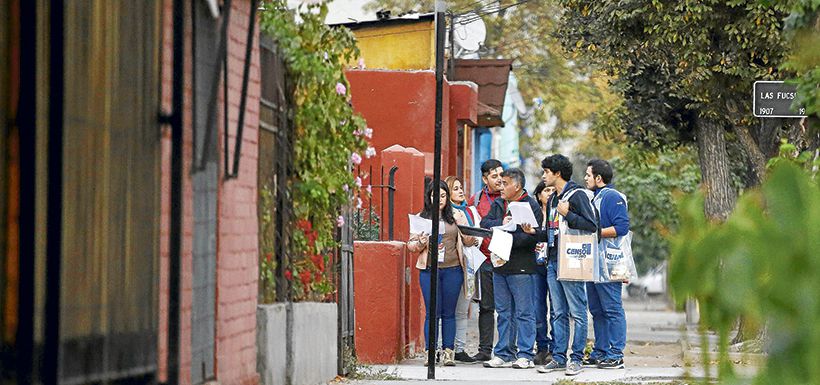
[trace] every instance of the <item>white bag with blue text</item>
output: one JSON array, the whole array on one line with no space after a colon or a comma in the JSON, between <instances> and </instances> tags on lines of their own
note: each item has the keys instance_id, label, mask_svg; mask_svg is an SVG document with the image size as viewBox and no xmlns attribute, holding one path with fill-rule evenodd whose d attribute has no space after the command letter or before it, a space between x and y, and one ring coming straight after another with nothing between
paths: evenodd
<instances>
[{"instance_id":1,"label":"white bag with blue text","mask_svg":"<svg viewBox=\"0 0 820 385\"><path fill-rule=\"evenodd\" d=\"M558 265L557 268L557 279L564 281L585 281L589 282L594 280L595 264L598 243L596 234L573 230L570 230L559 235Z\"/></svg>"},{"instance_id":2,"label":"white bag with blue text","mask_svg":"<svg viewBox=\"0 0 820 385\"><path fill-rule=\"evenodd\" d=\"M626 235L614 238L601 238L598 247L598 252L595 259L595 271L594 282L604 283L605 282L628 282L637 278L637 272L633 256L631 245L633 232L629 231Z\"/></svg>"}]
</instances>

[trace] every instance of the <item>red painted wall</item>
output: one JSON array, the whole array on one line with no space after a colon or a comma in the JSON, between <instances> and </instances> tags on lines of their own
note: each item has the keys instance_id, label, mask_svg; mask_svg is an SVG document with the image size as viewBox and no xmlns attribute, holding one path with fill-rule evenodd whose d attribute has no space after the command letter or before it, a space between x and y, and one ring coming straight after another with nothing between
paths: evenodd
<instances>
[{"instance_id":1,"label":"red painted wall","mask_svg":"<svg viewBox=\"0 0 820 385\"><path fill-rule=\"evenodd\" d=\"M404 269L406 254L404 242L355 242L354 251L354 298L356 330L355 337L357 358L364 363L394 363L402 359L405 344L404 337L403 313L404 303L403 289L404 283Z\"/></svg>"},{"instance_id":2,"label":"red painted wall","mask_svg":"<svg viewBox=\"0 0 820 385\"><path fill-rule=\"evenodd\" d=\"M428 162L428 171L432 176L432 155L434 151L435 95L435 73L431 71L389 71L367 70L350 70L345 73L350 85L351 99L355 110L366 119L368 127L375 129L371 143L379 153L386 148L395 144L399 144L404 147L413 147L426 154L430 154ZM445 86L443 104L443 122L449 122L449 89ZM449 144L449 126L445 125L442 129L442 148L444 154ZM442 155L442 170L447 170L448 157ZM376 165L380 164L378 157L372 161Z\"/></svg>"},{"instance_id":3,"label":"red painted wall","mask_svg":"<svg viewBox=\"0 0 820 385\"><path fill-rule=\"evenodd\" d=\"M260 77L257 28L251 63L239 179L224 180L221 169L218 195L217 244L217 269L215 351L215 379L222 384L258 384L259 378L256 368L256 321L258 258L258 229L256 209L257 190L256 185L257 174ZM181 287L181 343L179 384L190 384L192 295L193 195L190 168L192 157L191 95L192 85L190 76L185 77L184 101L183 199L183 231ZM160 263L159 376L161 381L167 381L167 349L169 233L170 213L170 129L164 129L162 140L162 175ZM229 38L231 42L229 52L232 68L242 68L238 63L243 63L250 7L250 1L233 1ZM171 111L172 35L172 1L166 0L163 5L162 36L162 108ZM229 147L234 149L242 76L241 69L230 72ZM185 74L191 74L191 61L185 63ZM186 54L190 55L190 40L186 40ZM186 39L190 38L190 25L186 25ZM220 156L224 156L223 149L219 149ZM220 107L222 94L220 90Z\"/></svg>"},{"instance_id":4,"label":"red painted wall","mask_svg":"<svg viewBox=\"0 0 820 385\"><path fill-rule=\"evenodd\" d=\"M364 179L365 184L382 184L381 180L377 175L382 167L386 175L394 164L399 167L396 177L396 191L394 207L394 239L407 241L409 231L407 214L419 212L423 208L424 175L432 175L433 165L435 106L435 74L431 71L385 71L351 70L346 73L350 86L354 109L363 116L374 132L372 143L378 153L376 158L364 161L361 169L368 172L372 164L376 178ZM372 286L367 283L391 278L382 268L394 269L392 259L381 268L368 269L361 265L371 263L369 254L378 255L370 245L360 250L357 242L355 284L357 320L357 354L367 362L395 362L392 344L402 340L402 352L407 355L423 350L424 305L418 282L418 271L415 267L415 254L404 258L402 271L409 275L409 280L397 290L394 286L384 287ZM461 82L453 84L445 82L443 94L442 161L442 177L459 174L457 167L459 158L471 161L471 154L464 154L457 141L457 125L476 121L478 93L475 85ZM391 298L402 298L400 323L390 318L378 319L383 302L369 299L384 296ZM373 203L378 213L382 205L381 196L375 188ZM390 348L370 346L374 339L378 341L389 341ZM374 324L384 327L379 333L372 332ZM387 239L386 226L382 226L382 239ZM386 213L381 222L387 224ZM387 250L381 250L381 255L387 255ZM401 331L393 330L400 324Z\"/></svg>"}]
</instances>

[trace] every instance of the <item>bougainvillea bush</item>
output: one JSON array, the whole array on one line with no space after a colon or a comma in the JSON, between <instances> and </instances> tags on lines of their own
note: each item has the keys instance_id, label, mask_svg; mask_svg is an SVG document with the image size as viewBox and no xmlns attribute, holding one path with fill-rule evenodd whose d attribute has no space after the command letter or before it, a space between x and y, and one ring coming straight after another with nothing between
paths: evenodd
<instances>
[{"instance_id":1,"label":"bougainvillea bush","mask_svg":"<svg viewBox=\"0 0 820 385\"><path fill-rule=\"evenodd\" d=\"M345 223L340 209L347 204L360 205L360 194L366 194L362 184L367 175L356 175L351 171L366 158L373 156L376 151L367 143L373 131L366 127L364 119L354 113L350 100L349 86L344 74L346 63L354 63L359 55L353 34L347 28L332 28L324 24L327 8L323 1L307 2L294 10L288 9L284 0L270 0L263 2L260 18L261 30L273 38L285 62L292 87L294 151L293 173L287 182L292 199L293 217L289 254L286 259L285 276L291 283L291 299L319 301L330 299L335 291L331 277L330 259L337 244L337 229ZM275 260L263 246L260 250L260 283L262 298L273 298L269 293L275 289Z\"/></svg>"}]
</instances>

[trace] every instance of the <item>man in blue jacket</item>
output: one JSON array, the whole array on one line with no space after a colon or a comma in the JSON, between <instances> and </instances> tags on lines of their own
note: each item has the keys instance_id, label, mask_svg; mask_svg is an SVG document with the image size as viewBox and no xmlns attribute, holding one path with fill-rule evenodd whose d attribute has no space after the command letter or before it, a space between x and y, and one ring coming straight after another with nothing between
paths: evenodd
<instances>
[{"instance_id":1,"label":"man in blue jacket","mask_svg":"<svg viewBox=\"0 0 820 385\"><path fill-rule=\"evenodd\" d=\"M564 369L566 375L577 375L582 369L582 363L587 334L587 299L585 282L559 281L557 277L559 234L559 221L565 221L568 228L596 233L597 229L594 212L590 199L592 194L571 180L572 172L572 165L568 158L560 154L555 154L543 159L541 164L544 172L542 178L546 185L555 187L556 191L548 200L548 228L544 230L537 230L528 227L523 230L536 234L539 242L546 242L548 246L547 276L551 302L555 310L554 329L554 341L551 361L537 370L546 373ZM568 360L567 353L570 332L569 323L570 317L574 322L574 335L571 346L572 352Z\"/></svg>"},{"instance_id":2,"label":"man in blue jacket","mask_svg":"<svg viewBox=\"0 0 820 385\"><path fill-rule=\"evenodd\" d=\"M595 336L594 349L584 364L604 369L617 369L624 368L623 351L626 341L626 321L621 296L622 282L613 282L599 283L587 282L587 292L589 309L593 319L593 328ZM600 238L613 238L626 235L629 231L629 217L626 197L612 186L613 171L611 165L606 161L597 159L588 162L584 179L586 187L594 192L595 196L593 203L599 213Z\"/></svg>"},{"instance_id":3,"label":"man in blue jacket","mask_svg":"<svg viewBox=\"0 0 820 385\"><path fill-rule=\"evenodd\" d=\"M536 259L533 251L537 242L535 236L525 233L519 224L512 233L513 239L509 260L502 265L494 268L493 275L494 300L497 317L498 340L493 350L494 356L491 360L484 363L484 367L511 367L521 369L534 368L533 351L536 336L535 307L534 297L536 273ZM542 222L543 216L536 200L525 191L525 177L521 169L511 168L502 172L502 196L494 201L488 215L481 220L481 227L486 229L507 224L511 219L508 208L510 202L524 202L528 203L538 223Z\"/></svg>"}]
</instances>

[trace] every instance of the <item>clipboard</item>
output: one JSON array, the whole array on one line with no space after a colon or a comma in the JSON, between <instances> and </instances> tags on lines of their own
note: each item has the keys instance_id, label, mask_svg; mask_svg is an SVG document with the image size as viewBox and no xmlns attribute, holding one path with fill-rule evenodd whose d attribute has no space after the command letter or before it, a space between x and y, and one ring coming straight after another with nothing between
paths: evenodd
<instances>
[{"instance_id":1,"label":"clipboard","mask_svg":"<svg viewBox=\"0 0 820 385\"><path fill-rule=\"evenodd\" d=\"M463 235L480 237L484 238L491 237L493 233L492 230L476 227L472 227L464 225L458 225L459 229Z\"/></svg>"}]
</instances>

